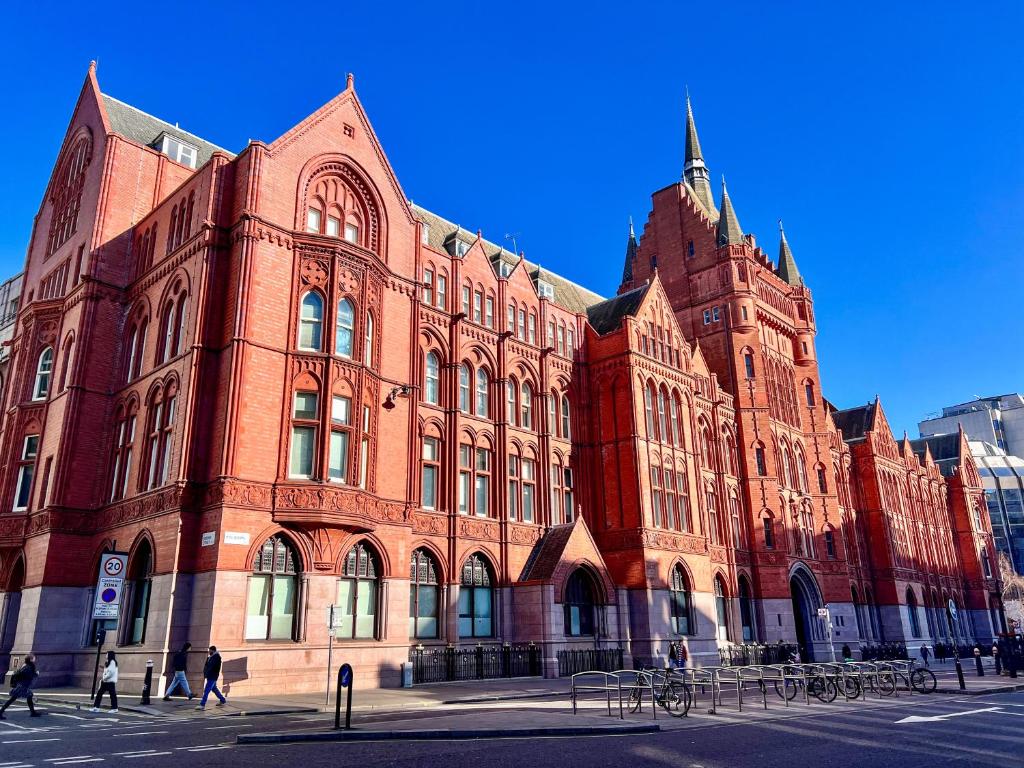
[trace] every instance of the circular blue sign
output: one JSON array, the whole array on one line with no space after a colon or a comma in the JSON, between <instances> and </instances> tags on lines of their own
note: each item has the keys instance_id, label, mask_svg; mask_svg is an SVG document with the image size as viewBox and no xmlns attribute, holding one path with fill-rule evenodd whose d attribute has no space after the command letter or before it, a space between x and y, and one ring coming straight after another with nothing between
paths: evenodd
<instances>
[{"instance_id":1,"label":"circular blue sign","mask_svg":"<svg viewBox=\"0 0 1024 768\"><path fill-rule=\"evenodd\" d=\"M110 603L114 601L117 597L117 590L111 588L107 588L101 593L101 597L102 601L106 603Z\"/></svg>"},{"instance_id":2,"label":"circular blue sign","mask_svg":"<svg viewBox=\"0 0 1024 768\"><path fill-rule=\"evenodd\" d=\"M340 672L340 676L341 686L346 688L350 686L352 681L352 668L348 663L342 665Z\"/></svg>"}]
</instances>

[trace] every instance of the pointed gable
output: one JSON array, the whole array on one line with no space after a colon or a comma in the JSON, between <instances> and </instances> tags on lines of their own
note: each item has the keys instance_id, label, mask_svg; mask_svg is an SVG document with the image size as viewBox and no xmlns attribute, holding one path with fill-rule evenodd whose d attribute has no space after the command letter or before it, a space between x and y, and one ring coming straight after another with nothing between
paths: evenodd
<instances>
[{"instance_id":1,"label":"pointed gable","mask_svg":"<svg viewBox=\"0 0 1024 768\"><path fill-rule=\"evenodd\" d=\"M557 596L571 574L578 566L588 566L601 582L608 603L616 602L615 587L602 556L583 517L579 515L573 523L553 526L535 546L527 560L519 581L539 581L555 584Z\"/></svg>"}]
</instances>

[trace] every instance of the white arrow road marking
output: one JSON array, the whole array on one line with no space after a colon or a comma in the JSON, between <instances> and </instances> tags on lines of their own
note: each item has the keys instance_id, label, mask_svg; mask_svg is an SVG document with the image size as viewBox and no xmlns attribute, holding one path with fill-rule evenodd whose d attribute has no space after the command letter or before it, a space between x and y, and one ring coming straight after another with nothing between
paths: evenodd
<instances>
[{"instance_id":1,"label":"white arrow road marking","mask_svg":"<svg viewBox=\"0 0 1024 768\"><path fill-rule=\"evenodd\" d=\"M896 724L930 722L939 722L944 721L950 718L986 712L1000 712L1000 707L988 707L933 716L910 716L894 722Z\"/></svg>"}]
</instances>

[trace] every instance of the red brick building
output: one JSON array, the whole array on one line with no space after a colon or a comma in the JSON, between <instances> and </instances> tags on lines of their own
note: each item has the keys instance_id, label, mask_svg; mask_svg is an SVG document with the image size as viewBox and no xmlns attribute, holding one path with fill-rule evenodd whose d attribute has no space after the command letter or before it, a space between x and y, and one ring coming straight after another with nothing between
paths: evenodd
<instances>
[{"instance_id":1,"label":"red brick building","mask_svg":"<svg viewBox=\"0 0 1024 768\"><path fill-rule=\"evenodd\" d=\"M322 688L329 640L364 678L392 685L411 648L536 643L547 675L557 674L560 650L621 647L630 658L665 658L669 641L682 641L696 663L712 663L720 646L747 641L797 640L811 657L827 653L826 628L814 609L830 604L836 643L991 636L1000 619L991 540L976 469L965 448L894 442L879 405L836 412L820 392L812 300L784 238L776 265L743 233L724 187L718 211L691 115L687 116L685 178L657 192L639 241L630 231L620 294L607 300L408 202L350 82L342 93L277 140L231 153L101 93L91 66L41 204L30 243L3 409L0 488L0 664L35 649L49 682L85 681L91 673L94 585L103 551L129 553L121 620L109 630L129 686L138 683L147 657L160 668L181 641L221 647L228 686L236 693ZM334 630L326 626L331 604L338 606Z\"/></svg>"}]
</instances>

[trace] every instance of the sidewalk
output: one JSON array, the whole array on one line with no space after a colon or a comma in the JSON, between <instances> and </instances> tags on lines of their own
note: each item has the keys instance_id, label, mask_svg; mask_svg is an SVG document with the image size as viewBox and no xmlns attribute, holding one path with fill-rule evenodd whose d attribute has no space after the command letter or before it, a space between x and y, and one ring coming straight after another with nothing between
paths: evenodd
<instances>
[{"instance_id":1,"label":"sidewalk","mask_svg":"<svg viewBox=\"0 0 1024 768\"><path fill-rule=\"evenodd\" d=\"M966 689L960 690L953 662L937 663L933 662L929 668L937 677L937 694L983 695L1024 690L1024 673L1014 679L1005 674L1001 675L995 674L994 663L990 657L983 657L984 676L978 677L974 657L961 660Z\"/></svg>"},{"instance_id":2,"label":"sidewalk","mask_svg":"<svg viewBox=\"0 0 1024 768\"><path fill-rule=\"evenodd\" d=\"M492 680L421 685L410 688L376 688L361 690L357 684L353 691L353 712L392 712L406 710L426 710L449 704L508 701L556 696L567 698L570 684L568 679L523 678L507 680ZM333 687L329 701L325 693L229 698L226 707L215 707L215 701L208 702L207 711L225 715L249 716L334 711L335 699ZM121 710L151 715L202 716L195 708L199 698L189 701L182 697L174 697L169 703L154 697L149 705L141 705L139 694L118 696ZM70 688L36 689L37 700L41 702L56 702L88 708L92 704L88 689Z\"/></svg>"}]
</instances>

